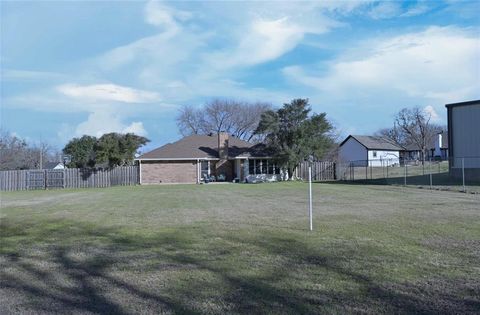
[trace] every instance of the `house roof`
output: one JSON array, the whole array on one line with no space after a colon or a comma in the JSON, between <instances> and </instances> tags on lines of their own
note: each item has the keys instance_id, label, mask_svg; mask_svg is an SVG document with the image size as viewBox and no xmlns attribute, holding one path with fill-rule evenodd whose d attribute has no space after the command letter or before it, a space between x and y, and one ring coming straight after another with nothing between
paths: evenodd
<instances>
[{"instance_id":1,"label":"house roof","mask_svg":"<svg viewBox=\"0 0 480 315\"><path fill-rule=\"evenodd\" d=\"M43 169L53 169L60 164L62 167L63 165L63 163L61 162L45 162L43 165Z\"/></svg>"},{"instance_id":2,"label":"house roof","mask_svg":"<svg viewBox=\"0 0 480 315\"><path fill-rule=\"evenodd\" d=\"M460 106L466 106L471 105L480 104L480 100L471 100L473 101L468 101L456 103L446 104L445 106L448 108Z\"/></svg>"},{"instance_id":3,"label":"house roof","mask_svg":"<svg viewBox=\"0 0 480 315\"><path fill-rule=\"evenodd\" d=\"M146 153L138 157L137 160L148 159L156 160L157 159L199 159L206 158L217 159L219 158L218 149L218 137L215 133L214 135L193 135L185 137L173 143L170 143ZM246 141L230 136L228 141L229 143L228 154L229 158L242 157L261 157L265 155L261 145L255 145Z\"/></svg>"},{"instance_id":4,"label":"house roof","mask_svg":"<svg viewBox=\"0 0 480 315\"><path fill-rule=\"evenodd\" d=\"M448 133L446 132L442 132L442 144L441 149L448 149ZM408 151L421 151L421 149L418 145L414 143L410 143L405 146L405 150ZM436 142L438 135L437 133L429 142L427 145L427 149L431 150L435 148Z\"/></svg>"},{"instance_id":5,"label":"house roof","mask_svg":"<svg viewBox=\"0 0 480 315\"><path fill-rule=\"evenodd\" d=\"M339 145L341 146L345 143L351 138L356 140L365 147L369 150L376 150L397 151L401 151L404 149L399 146L384 138L375 136L350 135Z\"/></svg>"}]
</instances>

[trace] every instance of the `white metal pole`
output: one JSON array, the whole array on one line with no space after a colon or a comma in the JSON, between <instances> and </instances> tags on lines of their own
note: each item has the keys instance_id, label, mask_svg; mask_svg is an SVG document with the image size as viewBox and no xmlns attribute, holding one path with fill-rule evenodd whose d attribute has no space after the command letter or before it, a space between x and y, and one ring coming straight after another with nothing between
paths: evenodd
<instances>
[{"instance_id":1,"label":"white metal pole","mask_svg":"<svg viewBox=\"0 0 480 315\"><path fill-rule=\"evenodd\" d=\"M141 186L142 182L142 169L141 160L139 160L139 183Z\"/></svg>"},{"instance_id":2,"label":"white metal pole","mask_svg":"<svg viewBox=\"0 0 480 315\"><path fill-rule=\"evenodd\" d=\"M312 206L313 208L312 201L312 181L311 170L311 166L309 166L309 215L310 227L310 231L314 230L313 229L313 219Z\"/></svg>"},{"instance_id":3,"label":"white metal pole","mask_svg":"<svg viewBox=\"0 0 480 315\"><path fill-rule=\"evenodd\" d=\"M463 191L466 192L465 184L465 180L464 165L464 157L462 157L462 177L463 187Z\"/></svg>"},{"instance_id":4,"label":"white metal pole","mask_svg":"<svg viewBox=\"0 0 480 315\"><path fill-rule=\"evenodd\" d=\"M196 170L197 184L200 184L200 161L201 160L197 159Z\"/></svg>"}]
</instances>

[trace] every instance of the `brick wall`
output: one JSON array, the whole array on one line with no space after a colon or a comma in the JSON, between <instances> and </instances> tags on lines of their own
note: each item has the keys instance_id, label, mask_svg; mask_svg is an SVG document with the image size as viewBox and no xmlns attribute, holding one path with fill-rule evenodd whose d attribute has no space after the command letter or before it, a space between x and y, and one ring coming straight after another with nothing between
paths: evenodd
<instances>
[{"instance_id":1,"label":"brick wall","mask_svg":"<svg viewBox=\"0 0 480 315\"><path fill-rule=\"evenodd\" d=\"M197 183L197 166L196 161L142 161L141 166L141 184L177 183Z\"/></svg>"}]
</instances>

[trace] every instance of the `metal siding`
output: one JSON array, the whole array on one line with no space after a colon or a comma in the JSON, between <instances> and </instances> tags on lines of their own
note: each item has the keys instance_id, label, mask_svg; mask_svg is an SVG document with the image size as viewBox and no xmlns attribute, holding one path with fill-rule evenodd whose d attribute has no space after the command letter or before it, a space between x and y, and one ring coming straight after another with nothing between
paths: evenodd
<instances>
[{"instance_id":1,"label":"metal siding","mask_svg":"<svg viewBox=\"0 0 480 315\"><path fill-rule=\"evenodd\" d=\"M351 136L339 149L339 158L341 162L364 161L368 159L367 149L355 139Z\"/></svg>"},{"instance_id":2,"label":"metal siding","mask_svg":"<svg viewBox=\"0 0 480 315\"><path fill-rule=\"evenodd\" d=\"M451 110L452 145L454 160L453 167L461 167L461 162L460 158L465 157L465 167L472 168L480 168L480 104L475 105L454 107ZM472 157L478 157L475 159Z\"/></svg>"}]
</instances>

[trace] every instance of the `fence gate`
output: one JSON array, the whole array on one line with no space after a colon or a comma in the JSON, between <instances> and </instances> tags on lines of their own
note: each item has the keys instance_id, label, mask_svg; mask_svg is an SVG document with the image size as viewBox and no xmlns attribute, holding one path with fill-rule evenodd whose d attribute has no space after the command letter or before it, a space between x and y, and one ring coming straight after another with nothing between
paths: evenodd
<instances>
[{"instance_id":1,"label":"fence gate","mask_svg":"<svg viewBox=\"0 0 480 315\"><path fill-rule=\"evenodd\" d=\"M44 170L32 170L27 172L27 189L45 189L45 174L46 174Z\"/></svg>"},{"instance_id":2,"label":"fence gate","mask_svg":"<svg viewBox=\"0 0 480 315\"><path fill-rule=\"evenodd\" d=\"M65 174L64 170L47 170L49 171L45 171L46 177L46 183L45 187L48 189L51 188L64 188L65 186Z\"/></svg>"}]
</instances>

